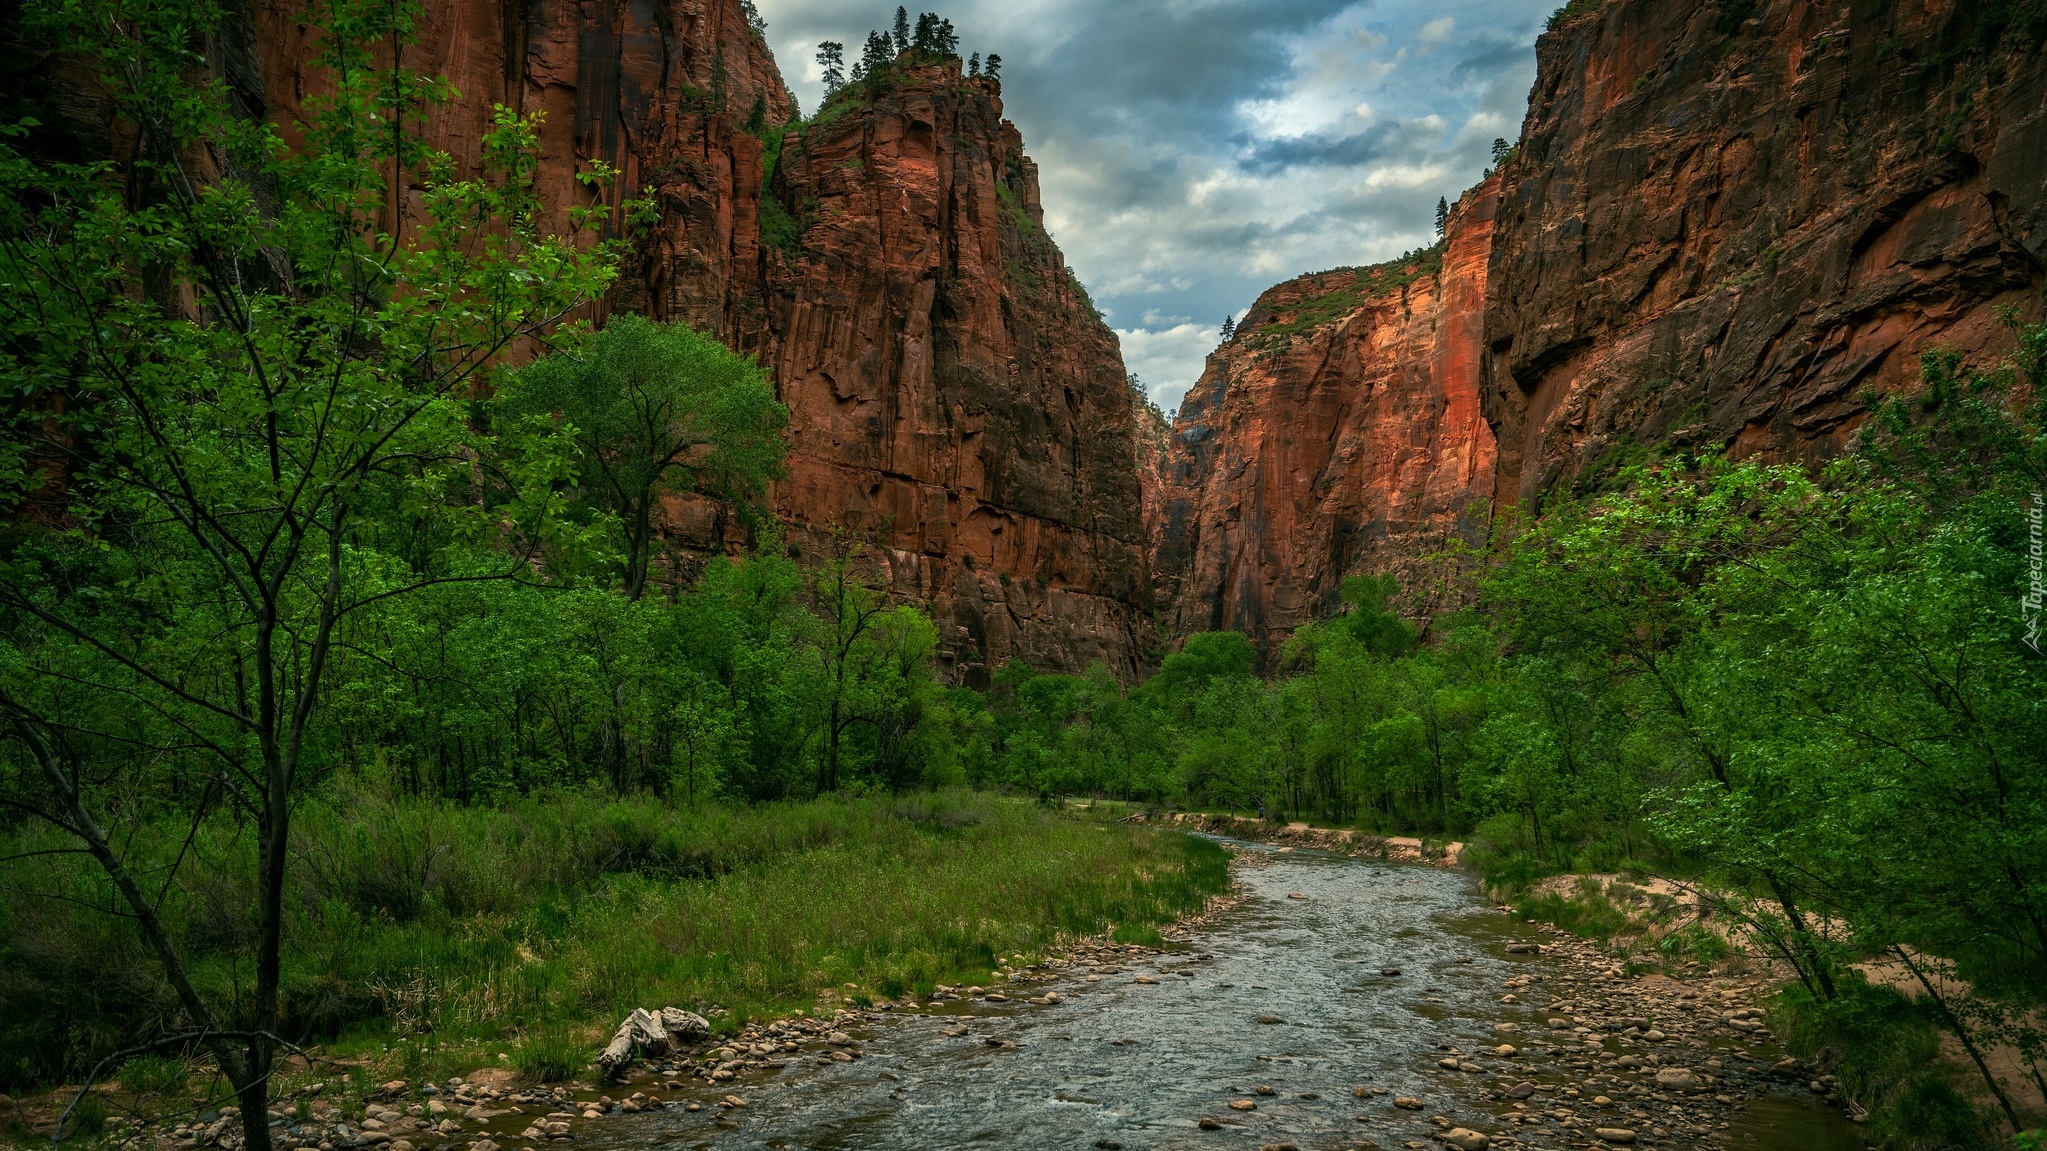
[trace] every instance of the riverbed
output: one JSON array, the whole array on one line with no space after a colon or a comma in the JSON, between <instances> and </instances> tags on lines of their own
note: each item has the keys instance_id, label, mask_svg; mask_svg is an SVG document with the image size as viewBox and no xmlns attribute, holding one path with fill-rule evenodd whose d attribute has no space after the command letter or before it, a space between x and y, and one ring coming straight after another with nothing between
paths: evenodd
<instances>
[{"instance_id":1,"label":"riverbed","mask_svg":"<svg viewBox=\"0 0 2047 1151\"><path fill-rule=\"evenodd\" d=\"M1491 1147L1592 1147L1597 1129L1634 1131L1636 1146L1774 1151L1849 1151L1863 1146L1852 1125L1797 1084L1768 1071L1780 1053L1765 1040L1678 1028L1662 1043L1645 1043L1582 1013L1592 1033L1550 1026L1554 1002L1581 1013L1628 980L1564 963L1554 949L1509 952L1541 937L1480 899L1468 877L1448 870L1237 842L1240 901L1175 948L1067 967L1055 984L1060 1003L954 1001L888 1017L860 1033L861 1058L821 1064L809 1058L694 1094L666 1092L670 1108L582 1126L576 1142L595 1151L646 1147L876 1149L997 1148L1435 1148L1452 1128L1487 1134ZM1710 1085L1689 1092L1658 1089L1656 1068L1693 1065ZM693 1097L706 1109L685 1113L672 1105ZM729 1092L745 1106L716 1105Z\"/></svg>"}]
</instances>

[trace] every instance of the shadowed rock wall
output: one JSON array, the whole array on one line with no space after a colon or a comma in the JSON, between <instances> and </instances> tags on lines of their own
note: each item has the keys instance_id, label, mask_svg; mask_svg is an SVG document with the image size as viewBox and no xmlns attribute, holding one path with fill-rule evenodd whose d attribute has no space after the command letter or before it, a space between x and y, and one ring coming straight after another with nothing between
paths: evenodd
<instances>
[{"instance_id":1,"label":"shadowed rock wall","mask_svg":"<svg viewBox=\"0 0 2047 1151\"><path fill-rule=\"evenodd\" d=\"M1993 6L1952 0L1705 2L1698 0L1614 0L1538 39L1538 74L1517 154L1505 165L1484 329L1489 355L1486 414L1500 437L1499 497L1531 502L1557 483L1588 485L1661 445L1809 459L1840 452L1864 412L1857 393L1915 387L1920 350L1942 344L1982 357L2009 350L1995 313L2007 305L2037 316L2047 245L2047 59L2026 33L1990 23Z\"/></svg>"}]
</instances>

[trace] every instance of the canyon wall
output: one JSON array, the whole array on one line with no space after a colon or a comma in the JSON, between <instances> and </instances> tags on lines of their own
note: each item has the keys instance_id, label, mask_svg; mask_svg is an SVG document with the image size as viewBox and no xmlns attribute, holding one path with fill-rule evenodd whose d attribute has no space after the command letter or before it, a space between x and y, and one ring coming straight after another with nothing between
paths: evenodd
<instances>
[{"instance_id":1,"label":"canyon wall","mask_svg":"<svg viewBox=\"0 0 2047 1151\"><path fill-rule=\"evenodd\" d=\"M1150 601L1136 465L1136 409L1116 341L1043 228L1036 170L1003 113L995 82L962 74L956 61L904 70L869 96L846 99L785 140L770 193L802 228L796 242L770 253L765 312L737 340L761 348L791 412L789 479L775 488L775 510L819 547L834 524L871 539L897 593L929 603L941 627L941 657L968 683L1014 657L1041 668L1076 670L1101 661L1127 680L1139 675Z\"/></svg>"},{"instance_id":2,"label":"canyon wall","mask_svg":"<svg viewBox=\"0 0 2047 1151\"><path fill-rule=\"evenodd\" d=\"M1488 287L1486 414L1500 438L1499 498L1531 502L1559 484L1587 491L1619 466L1668 447L1807 459L1841 451L1863 412L1859 392L1913 388L1921 350L1939 344L1982 359L2011 347L1996 315L2006 305L2037 316L2047 247L2047 60L2027 32L1994 23L2012 12L1963 0L1719 0L1614 0L1562 21L1537 41L1538 74L1518 149L1506 163Z\"/></svg>"},{"instance_id":3,"label":"canyon wall","mask_svg":"<svg viewBox=\"0 0 2047 1151\"><path fill-rule=\"evenodd\" d=\"M651 193L659 218L636 242L619 287L594 312L626 309L689 324L761 359L791 413L787 478L770 495L798 556L858 547L863 566L896 597L928 606L940 628L939 660L948 676L974 683L1011 658L1066 671L1102 661L1126 680L1139 675L1150 600L1133 442L1133 409L1118 346L1043 228L1036 173L990 79L963 76L958 63L898 66L852 90L769 146L792 107L772 57L735 0L533 0L518 5L443 0L429 4L404 66L448 79L461 96L431 115L427 141L471 166L494 104L542 114L540 187L565 232L569 206ZM260 0L252 43L264 114L286 123L314 92L316 47L295 0ZM710 556L745 544L729 507L681 494L666 501L666 578L681 583ZM574 178L600 159L620 173L607 189L589 190ZM392 212L415 218L417 190Z\"/></svg>"},{"instance_id":4,"label":"canyon wall","mask_svg":"<svg viewBox=\"0 0 2047 1151\"><path fill-rule=\"evenodd\" d=\"M1863 414L1861 393L1915 388L1921 351L1942 346L1987 363L2013 346L2000 315L2040 316L2047 242L2047 52L2007 7L1934 0L1578 0L1537 40L1538 74L1518 147L1453 213L1439 275L1391 264L1370 279L1351 269L1299 278L1268 291L1187 396L1160 489L1152 572L1170 634L1227 628L1251 633L1268 655L1294 626L1335 609L1343 575L1390 570L1409 592L1402 607L1421 620L1457 600L1428 558L1450 542L1481 543L1491 507L1539 505L1547 492L1591 492L1625 465L1679 450L1812 460L1843 451Z\"/></svg>"},{"instance_id":5,"label":"canyon wall","mask_svg":"<svg viewBox=\"0 0 2047 1151\"><path fill-rule=\"evenodd\" d=\"M1345 576L1392 571L1421 602L1439 606L1444 566L1430 559L1459 545L1482 548L1488 528L1496 447L1480 409L1482 327L1498 185L1493 179L1466 193L1451 212L1442 246L1414 259L1303 276L1267 290L1217 351L1179 409L1161 493L1154 570L1163 623L1170 634L1232 629L1250 635L1268 658L1294 627L1334 610Z\"/></svg>"}]
</instances>

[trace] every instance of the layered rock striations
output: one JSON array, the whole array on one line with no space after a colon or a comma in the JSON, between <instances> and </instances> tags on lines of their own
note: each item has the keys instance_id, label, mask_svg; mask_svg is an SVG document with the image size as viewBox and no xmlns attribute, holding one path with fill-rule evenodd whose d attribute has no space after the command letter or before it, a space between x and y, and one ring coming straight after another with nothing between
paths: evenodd
<instances>
[{"instance_id":1,"label":"layered rock striations","mask_svg":"<svg viewBox=\"0 0 2047 1151\"><path fill-rule=\"evenodd\" d=\"M1210 356L1206 369L1179 409L1163 488L1154 567L1162 619L1170 634L1231 629L1249 634L1269 656L1294 628L1334 609L1345 576L1392 571L1411 590L1427 594L1441 572L1428 558L1462 545L1482 547L1488 527L1495 454L1493 434L1480 413L1481 330L1498 183L1490 180L1465 195L1451 212L1443 244L1409 260L1302 276L1264 292L1231 339Z\"/></svg>"},{"instance_id":2,"label":"layered rock striations","mask_svg":"<svg viewBox=\"0 0 2047 1151\"><path fill-rule=\"evenodd\" d=\"M775 510L819 547L836 526L874 541L895 591L930 604L941 627L941 652L969 681L1014 657L1041 668L1079 669L1100 661L1127 679L1138 675L1150 595L1135 458L1135 407L1116 341L1043 228L1036 170L1002 112L998 86L949 63L898 70L837 101L784 141L769 195L795 222L794 238L767 252L765 311L736 336L772 366L791 416L789 479L775 491Z\"/></svg>"},{"instance_id":3,"label":"layered rock striations","mask_svg":"<svg viewBox=\"0 0 2047 1151\"><path fill-rule=\"evenodd\" d=\"M1924 0L1899 3L1612 0L1559 23L1538 41L1538 73L1520 143L1507 163L1489 278L1486 413L1500 437L1499 497L1529 503L1559 484L1587 489L1621 465L1668 446L1805 459L1839 451L1862 415L1859 392L1912 388L1921 350L1940 345L1983 357L2009 349L1996 315L2006 305L2037 315L2047 247L2047 55L2004 6Z\"/></svg>"}]
</instances>

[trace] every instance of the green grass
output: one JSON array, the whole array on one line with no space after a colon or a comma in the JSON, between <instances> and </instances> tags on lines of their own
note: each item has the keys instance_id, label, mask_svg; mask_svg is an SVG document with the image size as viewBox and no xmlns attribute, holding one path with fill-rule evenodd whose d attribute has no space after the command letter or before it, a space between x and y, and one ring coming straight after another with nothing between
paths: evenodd
<instances>
[{"instance_id":1,"label":"green grass","mask_svg":"<svg viewBox=\"0 0 2047 1151\"><path fill-rule=\"evenodd\" d=\"M1550 923L1585 938L1605 943L1635 927L1633 919L1626 910L1609 899L1596 881L1580 880L1577 893L1570 895L1552 891L1539 893L1523 899L1516 907L1517 917Z\"/></svg>"},{"instance_id":2,"label":"green grass","mask_svg":"<svg viewBox=\"0 0 2047 1151\"><path fill-rule=\"evenodd\" d=\"M540 1082L554 1082L572 1079L588 1067L592 1057L591 1049L583 1036L568 1028L556 1026L539 1029L526 1037L520 1044L513 1060L515 1066L526 1078Z\"/></svg>"},{"instance_id":3,"label":"green grass","mask_svg":"<svg viewBox=\"0 0 2047 1151\"><path fill-rule=\"evenodd\" d=\"M997 955L1045 950L1063 936L1152 929L1196 908L1227 885L1227 855L1205 839L1079 818L985 794L958 793L693 810L647 799L615 800L579 793L485 808L340 791L300 808L287 928L285 1031L340 1055L440 1065L507 1055L537 1074L563 1074L567 1059L586 1060L630 1007L677 1005L702 1011L725 1031L741 1020L849 994L986 979ZM0 1050L15 1054L1 1071L10 1090L79 1074L168 1001L152 963L126 925L89 909L107 902L104 880L73 855L10 862L0 882L67 898L9 901L0 912ZM238 984L252 861L247 840L225 819L204 827L166 913L205 992L224 1003ZM0 855L40 845L16 836Z\"/></svg>"}]
</instances>

